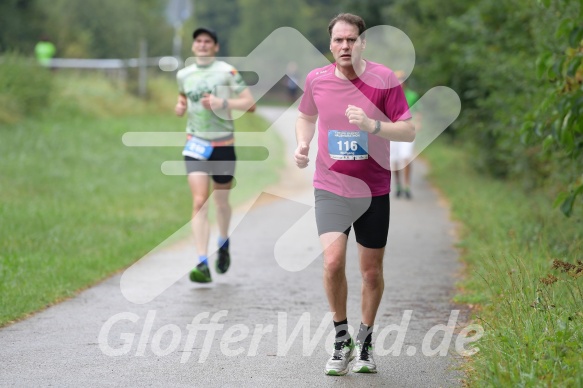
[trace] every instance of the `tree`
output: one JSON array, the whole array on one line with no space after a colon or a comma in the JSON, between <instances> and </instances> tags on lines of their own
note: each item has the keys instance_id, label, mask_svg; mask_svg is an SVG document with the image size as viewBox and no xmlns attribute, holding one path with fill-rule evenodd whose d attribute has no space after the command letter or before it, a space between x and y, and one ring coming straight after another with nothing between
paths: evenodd
<instances>
[{"instance_id":1,"label":"tree","mask_svg":"<svg viewBox=\"0 0 583 388\"><path fill-rule=\"evenodd\" d=\"M567 190L562 191L555 202L566 216L570 216L578 197L583 194L583 176L581 168L583 164L583 0L547 0L539 2L559 18L554 37L538 58L538 75L547 81L546 97L531 114L521 130L526 141L541 142L543 151L550 157L557 158L558 155L562 160L560 173L566 177L568 184Z\"/></svg>"},{"instance_id":2,"label":"tree","mask_svg":"<svg viewBox=\"0 0 583 388\"><path fill-rule=\"evenodd\" d=\"M240 37L231 41L232 31L240 24L240 7L238 1L234 0L226 1L212 1L206 2L200 1L196 1L193 22L187 23L187 27L184 35L188 42L192 42L192 33L196 27L202 26L216 30L219 37L220 47L220 55L223 56L231 55L232 48L240 43ZM189 45L187 55L192 55Z\"/></svg>"},{"instance_id":3,"label":"tree","mask_svg":"<svg viewBox=\"0 0 583 388\"><path fill-rule=\"evenodd\" d=\"M34 45L38 41L41 34L46 33L44 30L43 16L39 11L37 6L38 0L3 0L0 4L0 52L5 52L13 50L32 54Z\"/></svg>"},{"instance_id":4,"label":"tree","mask_svg":"<svg viewBox=\"0 0 583 388\"><path fill-rule=\"evenodd\" d=\"M173 31L166 21L163 14L165 2L161 0L129 0L121 2L114 0L86 0L82 2L75 0L56 0L49 2L38 2L38 10L46 16L45 28L50 36L55 40L61 56L70 57L93 58L123 58L134 57L138 55L139 40L144 39L148 41L150 55L163 55L171 53Z\"/></svg>"}]
</instances>

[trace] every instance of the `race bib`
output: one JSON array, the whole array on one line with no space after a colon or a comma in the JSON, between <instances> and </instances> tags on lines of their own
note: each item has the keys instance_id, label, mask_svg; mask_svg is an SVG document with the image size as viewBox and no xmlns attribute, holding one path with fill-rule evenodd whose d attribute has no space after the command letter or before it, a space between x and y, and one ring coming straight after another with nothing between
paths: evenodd
<instances>
[{"instance_id":1,"label":"race bib","mask_svg":"<svg viewBox=\"0 0 583 388\"><path fill-rule=\"evenodd\" d=\"M361 160L368 159L368 133L361 130L353 131L328 130L328 149L331 158L335 160Z\"/></svg>"},{"instance_id":2,"label":"race bib","mask_svg":"<svg viewBox=\"0 0 583 388\"><path fill-rule=\"evenodd\" d=\"M192 135L189 140L188 140L182 153L183 155L202 160L208 160L213 150L213 147L210 142L198 138Z\"/></svg>"}]
</instances>

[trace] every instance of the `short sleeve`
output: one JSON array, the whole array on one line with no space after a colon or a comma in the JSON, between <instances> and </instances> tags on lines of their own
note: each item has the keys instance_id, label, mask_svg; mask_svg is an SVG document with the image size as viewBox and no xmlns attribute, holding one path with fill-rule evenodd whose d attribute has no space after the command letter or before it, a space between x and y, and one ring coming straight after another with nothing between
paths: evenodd
<instances>
[{"instance_id":1,"label":"short sleeve","mask_svg":"<svg viewBox=\"0 0 583 388\"><path fill-rule=\"evenodd\" d=\"M183 78L182 78L180 73L178 73L176 78L177 80L178 90L180 94L185 94L184 89L184 85Z\"/></svg>"},{"instance_id":2,"label":"short sleeve","mask_svg":"<svg viewBox=\"0 0 583 388\"><path fill-rule=\"evenodd\" d=\"M387 96L385 100L385 113L389 119L393 122L406 120L412 118L409 108L403 89L394 73L389 74L389 83L392 87L387 90Z\"/></svg>"},{"instance_id":3,"label":"short sleeve","mask_svg":"<svg viewBox=\"0 0 583 388\"><path fill-rule=\"evenodd\" d=\"M228 81L229 85L233 91L237 94L241 93L243 90L247 88L247 86L240 73L233 67L232 67L228 75Z\"/></svg>"},{"instance_id":4,"label":"short sleeve","mask_svg":"<svg viewBox=\"0 0 583 388\"><path fill-rule=\"evenodd\" d=\"M304 92L302 96L298 110L302 113L309 116L314 116L318 114L318 110L314 100L313 94L312 83L312 78L309 74L305 82L304 88Z\"/></svg>"}]
</instances>

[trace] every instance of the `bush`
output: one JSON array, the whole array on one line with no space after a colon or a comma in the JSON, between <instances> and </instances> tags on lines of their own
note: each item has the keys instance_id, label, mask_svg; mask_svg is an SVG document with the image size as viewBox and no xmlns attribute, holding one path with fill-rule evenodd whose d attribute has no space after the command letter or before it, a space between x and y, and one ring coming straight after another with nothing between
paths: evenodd
<instances>
[{"instance_id":1,"label":"bush","mask_svg":"<svg viewBox=\"0 0 583 388\"><path fill-rule=\"evenodd\" d=\"M22 57L17 54L10 53L0 58L0 122L4 123L13 122L24 116L35 115L45 109L50 103L50 96L53 84L51 71L38 65L31 59Z\"/></svg>"}]
</instances>

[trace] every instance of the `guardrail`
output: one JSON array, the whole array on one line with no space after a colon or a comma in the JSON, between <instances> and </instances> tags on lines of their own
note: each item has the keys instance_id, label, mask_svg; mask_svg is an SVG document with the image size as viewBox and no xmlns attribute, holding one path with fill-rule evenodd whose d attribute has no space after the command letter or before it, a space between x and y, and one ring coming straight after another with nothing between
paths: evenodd
<instances>
[{"instance_id":1,"label":"guardrail","mask_svg":"<svg viewBox=\"0 0 583 388\"><path fill-rule=\"evenodd\" d=\"M121 84L126 85L128 76L128 68L139 68L138 83L138 94L144 98L147 93L147 67L157 67L161 70L167 72L171 72L183 67L183 59L170 56L163 57L147 57L123 59L86 59L64 58L52 58L48 67L55 69L85 69L113 71L110 76L115 79Z\"/></svg>"},{"instance_id":2,"label":"guardrail","mask_svg":"<svg viewBox=\"0 0 583 388\"><path fill-rule=\"evenodd\" d=\"M163 57L140 58L120 59L84 59L62 58L55 58L51 59L49 67L56 68L90 69L118 69L146 67L155 67L157 66L162 68L171 64L176 64L176 69L182 61L180 58L169 56Z\"/></svg>"}]
</instances>

